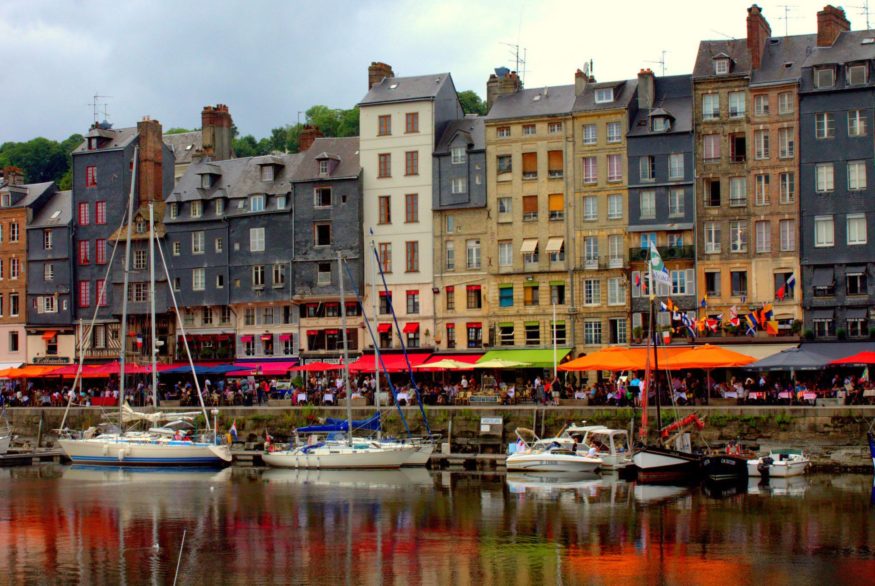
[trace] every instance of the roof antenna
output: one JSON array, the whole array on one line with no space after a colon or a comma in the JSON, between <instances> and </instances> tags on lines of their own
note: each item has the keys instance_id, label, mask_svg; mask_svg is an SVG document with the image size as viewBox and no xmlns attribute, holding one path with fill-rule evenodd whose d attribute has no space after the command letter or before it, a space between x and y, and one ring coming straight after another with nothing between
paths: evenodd
<instances>
[{"instance_id":1,"label":"roof antenna","mask_svg":"<svg viewBox=\"0 0 875 586\"><path fill-rule=\"evenodd\" d=\"M93 117L93 121L95 124L101 121L99 119L101 111L101 105L105 120L108 119L108 102L101 102L100 99L110 98L113 96L99 95L96 90L92 102L85 105L92 107Z\"/></svg>"},{"instance_id":2,"label":"roof antenna","mask_svg":"<svg viewBox=\"0 0 875 586\"><path fill-rule=\"evenodd\" d=\"M730 40L736 40L735 37L729 35L714 29L710 29L710 33L711 32L715 33Z\"/></svg>"},{"instance_id":3,"label":"roof antenna","mask_svg":"<svg viewBox=\"0 0 875 586\"><path fill-rule=\"evenodd\" d=\"M652 60L645 61L645 63L649 63L658 64L661 66L661 76L665 76L666 68L666 61L665 57L668 51L662 49L661 54L661 59L656 61Z\"/></svg>"},{"instance_id":4,"label":"roof antenna","mask_svg":"<svg viewBox=\"0 0 875 586\"><path fill-rule=\"evenodd\" d=\"M507 45L511 50L511 54L515 61L515 72L519 75L522 86L525 87L526 61L527 49L517 44L503 42L502 44ZM519 54L522 48L522 56Z\"/></svg>"},{"instance_id":5,"label":"roof antenna","mask_svg":"<svg viewBox=\"0 0 875 586\"><path fill-rule=\"evenodd\" d=\"M785 27L785 37L789 36L788 35L788 24L789 20L793 19L795 20L801 17L790 17L789 14L792 8L797 8L797 5L778 5L778 7L783 9L784 13L784 16L779 16L777 20L783 20Z\"/></svg>"},{"instance_id":6,"label":"roof antenna","mask_svg":"<svg viewBox=\"0 0 875 586\"><path fill-rule=\"evenodd\" d=\"M849 8L853 8L860 9L860 14L864 15L866 20L866 30L870 30L870 25L869 14L870 16L869 8L869 4L868 0L864 0L864 4L861 6L849 6Z\"/></svg>"}]
</instances>

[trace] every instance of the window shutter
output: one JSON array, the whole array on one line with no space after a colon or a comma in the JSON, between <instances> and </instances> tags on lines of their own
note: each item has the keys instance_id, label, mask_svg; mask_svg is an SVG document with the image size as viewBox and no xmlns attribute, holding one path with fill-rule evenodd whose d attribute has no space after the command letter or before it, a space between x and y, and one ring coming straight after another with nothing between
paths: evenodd
<instances>
[{"instance_id":1,"label":"window shutter","mask_svg":"<svg viewBox=\"0 0 875 586\"><path fill-rule=\"evenodd\" d=\"M523 153L522 157L523 167L523 173L537 173L537 153Z\"/></svg>"},{"instance_id":2,"label":"window shutter","mask_svg":"<svg viewBox=\"0 0 875 586\"><path fill-rule=\"evenodd\" d=\"M693 295L696 293L695 282L695 269L686 269L686 278L687 294Z\"/></svg>"},{"instance_id":3,"label":"window shutter","mask_svg":"<svg viewBox=\"0 0 875 586\"><path fill-rule=\"evenodd\" d=\"M563 171L563 155L562 151L548 151L548 167L549 171Z\"/></svg>"},{"instance_id":4,"label":"window shutter","mask_svg":"<svg viewBox=\"0 0 875 586\"><path fill-rule=\"evenodd\" d=\"M548 197L548 210L551 212L559 212L564 211L564 194L550 194Z\"/></svg>"},{"instance_id":5,"label":"window shutter","mask_svg":"<svg viewBox=\"0 0 875 586\"><path fill-rule=\"evenodd\" d=\"M523 214L532 213L538 213L538 201L537 196L523 196Z\"/></svg>"}]
</instances>

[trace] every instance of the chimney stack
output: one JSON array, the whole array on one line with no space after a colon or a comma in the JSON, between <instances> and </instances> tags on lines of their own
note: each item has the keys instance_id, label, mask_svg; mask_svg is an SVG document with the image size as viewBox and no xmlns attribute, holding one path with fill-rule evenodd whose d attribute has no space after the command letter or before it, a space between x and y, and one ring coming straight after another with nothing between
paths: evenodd
<instances>
[{"instance_id":1,"label":"chimney stack","mask_svg":"<svg viewBox=\"0 0 875 586\"><path fill-rule=\"evenodd\" d=\"M651 68L641 69L638 74L638 109L648 110L653 108L655 96L655 78Z\"/></svg>"},{"instance_id":2,"label":"chimney stack","mask_svg":"<svg viewBox=\"0 0 875 586\"><path fill-rule=\"evenodd\" d=\"M829 47L833 45L841 32L850 31L850 23L846 18L844 9L835 7L831 5L826 5L823 10L817 13L817 47Z\"/></svg>"},{"instance_id":3,"label":"chimney stack","mask_svg":"<svg viewBox=\"0 0 875 586\"><path fill-rule=\"evenodd\" d=\"M146 116L142 121L138 122L137 127L139 139L139 146L137 176L139 203L145 203L151 201L158 202L163 200L163 174L162 170L163 156L163 135L161 123Z\"/></svg>"},{"instance_id":4,"label":"chimney stack","mask_svg":"<svg viewBox=\"0 0 875 586\"><path fill-rule=\"evenodd\" d=\"M232 155L232 130L233 122L227 105L219 104L215 106L205 106L202 111L202 155L218 161L231 159Z\"/></svg>"},{"instance_id":5,"label":"chimney stack","mask_svg":"<svg viewBox=\"0 0 875 586\"><path fill-rule=\"evenodd\" d=\"M7 186L16 186L24 184L24 173L21 168L14 166L7 166L3 168L3 175Z\"/></svg>"},{"instance_id":6,"label":"chimney stack","mask_svg":"<svg viewBox=\"0 0 875 586\"><path fill-rule=\"evenodd\" d=\"M312 145L316 138L324 136L323 135L317 126L305 125L302 129L299 138L298 152L306 152Z\"/></svg>"},{"instance_id":7,"label":"chimney stack","mask_svg":"<svg viewBox=\"0 0 875 586\"><path fill-rule=\"evenodd\" d=\"M765 18L762 14L762 10L757 4L753 4L748 10L747 25L747 48L751 58L751 67L755 70L760 68L765 47L768 39L771 35L771 30L770 26Z\"/></svg>"},{"instance_id":8,"label":"chimney stack","mask_svg":"<svg viewBox=\"0 0 875 586\"><path fill-rule=\"evenodd\" d=\"M500 67L495 69L495 73L490 74L487 84L487 89L486 93L487 99L487 112L488 112L498 96L512 94L518 92L522 86L521 81L516 72L512 71L505 67Z\"/></svg>"},{"instance_id":9,"label":"chimney stack","mask_svg":"<svg viewBox=\"0 0 875 586\"><path fill-rule=\"evenodd\" d=\"M371 63L368 69L368 88L369 90L374 86L381 83L384 78L390 78L395 76L391 66L385 63L379 62L371 62Z\"/></svg>"}]
</instances>

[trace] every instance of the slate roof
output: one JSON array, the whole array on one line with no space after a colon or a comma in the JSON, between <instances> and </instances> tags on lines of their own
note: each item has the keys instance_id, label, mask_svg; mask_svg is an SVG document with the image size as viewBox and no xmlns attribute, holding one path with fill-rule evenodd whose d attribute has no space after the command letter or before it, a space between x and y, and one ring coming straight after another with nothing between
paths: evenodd
<instances>
[{"instance_id":1,"label":"slate roof","mask_svg":"<svg viewBox=\"0 0 875 586\"><path fill-rule=\"evenodd\" d=\"M359 137L321 137L316 139L308 150L301 154L301 159L292 176L293 181L311 181L350 178L357 178L361 171L359 156ZM328 158L339 161L338 165L334 168L329 176L323 176L319 174L319 166L318 159Z\"/></svg>"},{"instance_id":2,"label":"slate roof","mask_svg":"<svg viewBox=\"0 0 875 586\"><path fill-rule=\"evenodd\" d=\"M362 100L359 105L365 105L434 99L445 83L452 83L450 73L439 73L437 74L407 77L388 77L372 87Z\"/></svg>"},{"instance_id":3,"label":"slate roof","mask_svg":"<svg viewBox=\"0 0 875 586\"><path fill-rule=\"evenodd\" d=\"M485 150L485 120L483 116L469 115L462 119L451 121L440 138L433 154L437 155L448 154L452 142L455 138L457 134L461 134L469 144L472 151L481 151Z\"/></svg>"},{"instance_id":4,"label":"slate roof","mask_svg":"<svg viewBox=\"0 0 875 586\"><path fill-rule=\"evenodd\" d=\"M692 75L693 79L720 78L729 78L740 75L745 76L750 74L751 68L750 56L747 49L746 39L733 39L731 40L708 40L700 42L697 56ZM733 62L728 75L716 76L714 72L713 58L721 53L726 54Z\"/></svg>"},{"instance_id":5,"label":"slate roof","mask_svg":"<svg viewBox=\"0 0 875 586\"><path fill-rule=\"evenodd\" d=\"M767 40L760 68L751 72L751 86L764 85L797 81L801 75L801 68L809 50L816 45L817 34L809 34L784 37L772 37Z\"/></svg>"},{"instance_id":6,"label":"slate roof","mask_svg":"<svg viewBox=\"0 0 875 586\"><path fill-rule=\"evenodd\" d=\"M167 203L220 198L243 198L253 194L283 194L291 191L291 179L304 155L300 154L283 154L275 157L284 164L275 171L275 180L271 182L262 182L260 165L275 160L269 157L249 157L220 161L196 162L191 165L177 183L173 191L167 199ZM210 189L201 189L201 173L219 171L218 176ZM227 209L229 214L235 210Z\"/></svg>"},{"instance_id":7,"label":"slate roof","mask_svg":"<svg viewBox=\"0 0 875 586\"><path fill-rule=\"evenodd\" d=\"M163 135L163 142L173 153L175 157L175 164L187 164L191 162L192 156L198 150L202 149L202 132L200 130L189 132Z\"/></svg>"},{"instance_id":8,"label":"slate roof","mask_svg":"<svg viewBox=\"0 0 875 586\"><path fill-rule=\"evenodd\" d=\"M575 101L575 85L565 85L526 89L510 94L501 95L497 97L485 119L490 122L500 120L522 118L535 118L570 114Z\"/></svg>"},{"instance_id":9,"label":"slate roof","mask_svg":"<svg viewBox=\"0 0 875 586\"><path fill-rule=\"evenodd\" d=\"M99 149L101 151L123 148L132 142L138 135L138 131L137 127L129 127L131 128L112 129L101 132L102 136L106 132L112 133L113 136L107 144ZM88 151L87 146L87 138L73 151L73 154L88 152L98 152L96 151Z\"/></svg>"},{"instance_id":10,"label":"slate roof","mask_svg":"<svg viewBox=\"0 0 875 586\"><path fill-rule=\"evenodd\" d=\"M825 64L844 64L855 61L875 59L875 42L863 44L864 39L875 39L875 30L843 31L831 47L819 47L813 46L811 52L803 62L801 67L808 67Z\"/></svg>"},{"instance_id":11,"label":"slate roof","mask_svg":"<svg viewBox=\"0 0 875 586\"><path fill-rule=\"evenodd\" d=\"M650 111L641 109L637 111L635 118L631 121L628 136L632 137L639 136L661 135L688 132L692 132L692 84L691 75L683 75L659 77L654 77L654 109ZM670 130L666 132L650 132L649 115L661 113L665 112L673 118Z\"/></svg>"},{"instance_id":12,"label":"slate roof","mask_svg":"<svg viewBox=\"0 0 875 586\"><path fill-rule=\"evenodd\" d=\"M72 192L68 190L64 191L59 191L53 194L28 225L28 229L33 228L46 228L64 226L70 226L72 219Z\"/></svg>"},{"instance_id":13,"label":"slate roof","mask_svg":"<svg viewBox=\"0 0 875 586\"><path fill-rule=\"evenodd\" d=\"M2 191L16 194L20 197L23 192L23 197L9 207L14 208L30 206L32 204L54 186L54 181L39 183L15 185L7 185L2 188ZM13 196L13 200L17 196Z\"/></svg>"},{"instance_id":14,"label":"slate roof","mask_svg":"<svg viewBox=\"0 0 875 586\"><path fill-rule=\"evenodd\" d=\"M603 110L610 109L623 108L627 107L635 93L637 86L637 78L632 80L624 80L604 82L591 82L587 84L585 90L581 95L576 97L573 107L574 112ZM598 103L595 102L595 93L597 89L603 89L606 88L614 88L614 100L610 102Z\"/></svg>"}]
</instances>

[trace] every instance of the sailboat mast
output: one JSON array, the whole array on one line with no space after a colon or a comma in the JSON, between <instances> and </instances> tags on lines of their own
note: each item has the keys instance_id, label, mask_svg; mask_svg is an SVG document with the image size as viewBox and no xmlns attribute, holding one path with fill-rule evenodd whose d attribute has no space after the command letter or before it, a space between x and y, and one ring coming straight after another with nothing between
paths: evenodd
<instances>
[{"instance_id":1,"label":"sailboat mast","mask_svg":"<svg viewBox=\"0 0 875 586\"><path fill-rule=\"evenodd\" d=\"M662 428L661 419L659 378L658 355L658 351L655 322L654 308L656 297L656 287L653 274L653 256L652 252L656 245L652 241L650 244L651 249L649 265L649 277L650 293L649 298L650 320L650 337L652 341L653 354L654 358L654 382L656 405L657 427L657 432ZM648 380L648 393L650 383Z\"/></svg>"},{"instance_id":2,"label":"sailboat mast","mask_svg":"<svg viewBox=\"0 0 875 586\"><path fill-rule=\"evenodd\" d=\"M349 378L349 367L348 344L345 298L343 271L343 262L341 252L338 250L337 255L339 286L339 296L341 315L341 327L343 347L343 374L346 397L348 432L348 441L350 446L352 446L352 433L353 429L352 424L351 393Z\"/></svg>"},{"instance_id":3,"label":"sailboat mast","mask_svg":"<svg viewBox=\"0 0 875 586\"><path fill-rule=\"evenodd\" d=\"M123 424L123 407L125 400L125 376L128 308L128 295L130 270L131 245L134 203L134 191L136 183L138 152L139 147L135 145L132 157L133 165L132 169L131 184L128 202L125 255L123 274L122 309L120 337L120 359L119 382L119 425L121 431ZM99 296L96 303L100 303Z\"/></svg>"},{"instance_id":4,"label":"sailboat mast","mask_svg":"<svg viewBox=\"0 0 875 586\"><path fill-rule=\"evenodd\" d=\"M374 344L374 364L375 388L374 401L375 409L378 413L380 409L380 383L379 379L380 371L380 360L379 331ZM378 327L378 309L379 303L377 291L377 282L378 268L377 263L378 257L376 253L376 246L373 238L371 241L371 247L374 252L374 261L372 285L373 313L373 319L374 327ZM378 439L381 439L382 433L382 425L378 434Z\"/></svg>"},{"instance_id":5,"label":"sailboat mast","mask_svg":"<svg viewBox=\"0 0 875 586\"><path fill-rule=\"evenodd\" d=\"M157 338L156 315L155 265L155 242L154 219L154 207L152 201L149 204L149 240L150 282L149 286L150 296L150 307L151 333L150 337L151 350L152 394L153 408L157 410L158 405L157 396L158 383L157 368Z\"/></svg>"}]
</instances>

